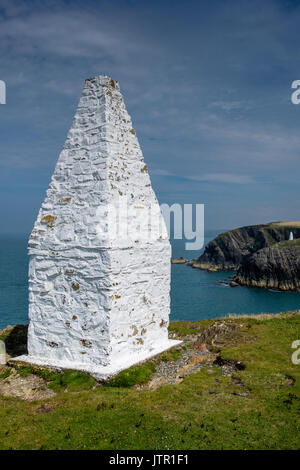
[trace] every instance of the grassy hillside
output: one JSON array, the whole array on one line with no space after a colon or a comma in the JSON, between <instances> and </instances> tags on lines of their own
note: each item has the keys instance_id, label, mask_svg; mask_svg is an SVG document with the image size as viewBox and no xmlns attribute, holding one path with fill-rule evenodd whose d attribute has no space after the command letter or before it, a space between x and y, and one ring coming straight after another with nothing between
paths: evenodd
<instances>
[{"instance_id":1,"label":"grassy hillside","mask_svg":"<svg viewBox=\"0 0 300 470\"><path fill-rule=\"evenodd\" d=\"M267 315L256 317L237 317L207 321L173 323L170 327L170 335L183 338L185 343L180 350L168 353L154 361L126 371L105 385L97 383L88 376L74 372L60 374L21 367L17 373L12 367L4 367L0 373L0 385L9 379L10 374L22 376L40 375L54 395L42 401L26 401L15 398L0 396L0 449L9 449L298 449L300 440L300 366L292 363L291 356L294 351L291 347L292 342L300 338L300 312L276 315ZM177 377L178 383L150 388L146 385L158 369L165 371L174 366L187 351L206 351L198 365L198 371L190 374L181 372ZM180 369L188 372L189 364Z\"/></svg>"}]
</instances>

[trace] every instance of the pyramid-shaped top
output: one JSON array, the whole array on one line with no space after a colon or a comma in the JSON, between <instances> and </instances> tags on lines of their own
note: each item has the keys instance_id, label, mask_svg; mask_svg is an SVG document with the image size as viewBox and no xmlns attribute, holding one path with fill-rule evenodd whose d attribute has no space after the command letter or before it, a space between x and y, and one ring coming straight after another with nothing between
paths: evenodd
<instances>
[{"instance_id":1,"label":"pyramid-shaped top","mask_svg":"<svg viewBox=\"0 0 300 470\"><path fill-rule=\"evenodd\" d=\"M160 213L157 200L152 188L149 176L131 119L125 107L118 82L107 76L101 75L86 80L74 120L63 149L59 157L50 185L34 226L29 243L30 254L50 249L58 250L66 246L94 247L110 244L118 238L110 235L111 230L115 225L114 220L110 223L108 206L120 204L120 199L126 199L131 208L142 209L152 208L159 219L160 227L160 238L168 238ZM130 224L137 224L136 216L127 216L128 231L131 232ZM142 218L146 211L140 213Z\"/></svg>"}]
</instances>

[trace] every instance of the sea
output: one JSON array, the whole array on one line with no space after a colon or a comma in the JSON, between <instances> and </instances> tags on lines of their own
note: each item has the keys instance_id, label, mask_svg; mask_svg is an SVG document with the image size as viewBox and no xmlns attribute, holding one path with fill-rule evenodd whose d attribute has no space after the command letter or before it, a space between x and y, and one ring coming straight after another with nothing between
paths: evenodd
<instances>
[{"instance_id":1,"label":"sea","mask_svg":"<svg viewBox=\"0 0 300 470\"><path fill-rule=\"evenodd\" d=\"M232 273L231 271L212 273L190 267L186 265L173 265L171 267L171 321L208 319L222 317L232 314L246 314L275 313L285 311L296 310L300 308L300 292L286 292L244 287L230 287L219 282L229 280ZM28 283L27 278L28 266L27 245L28 235L15 235L7 236L1 235L0 240L0 329L19 323L24 324L28 323ZM199 251L185 251L186 240L171 239L172 249L172 258L184 256L188 260L199 256L203 250ZM212 239L223 230L205 232L205 244Z\"/></svg>"}]
</instances>

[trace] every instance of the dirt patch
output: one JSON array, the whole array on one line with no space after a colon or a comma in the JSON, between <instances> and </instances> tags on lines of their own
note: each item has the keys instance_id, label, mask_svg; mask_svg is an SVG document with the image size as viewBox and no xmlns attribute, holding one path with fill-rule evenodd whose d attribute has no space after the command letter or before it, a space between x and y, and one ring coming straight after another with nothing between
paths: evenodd
<instances>
[{"instance_id":1,"label":"dirt patch","mask_svg":"<svg viewBox=\"0 0 300 470\"><path fill-rule=\"evenodd\" d=\"M230 346L237 342L240 333L245 326L243 323L238 323L230 319L226 320L217 320L210 325L205 329L201 331L195 331L195 333L185 334L181 334L175 331L170 332L170 337L177 339L181 339L192 344L200 346L205 343L209 349L217 349L221 348L225 346Z\"/></svg>"},{"instance_id":2,"label":"dirt patch","mask_svg":"<svg viewBox=\"0 0 300 470\"><path fill-rule=\"evenodd\" d=\"M0 394L6 397L12 397L21 399L27 401L42 400L50 398L55 396L55 392L47 388L47 383L42 378L32 374L24 377L20 376L15 369L11 369L9 376L3 379L0 379Z\"/></svg>"},{"instance_id":3,"label":"dirt patch","mask_svg":"<svg viewBox=\"0 0 300 470\"><path fill-rule=\"evenodd\" d=\"M297 380L293 377L289 375L285 375L284 377L285 381L285 385L288 387L291 387L295 385L296 381Z\"/></svg>"},{"instance_id":4,"label":"dirt patch","mask_svg":"<svg viewBox=\"0 0 300 470\"><path fill-rule=\"evenodd\" d=\"M215 354L208 351L205 346L201 349L187 348L186 350L184 345L178 349L181 349L181 354L178 360L174 361L161 361L156 364L156 372L147 384L140 386L136 386L137 389L142 390L154 390L161 386L181 383L185 377L189 376L190 374L198 372L202 367L211 367L216 358Z\"/></svg>"},{"instance_id":5,"label":"dirt patch","mask_svg":"<svg viewBox=\"0 0 300 470\"><path fill-rule=\"evenodd\" d=\"M209 326L203 333L199 335L199 340L200 344L204 342L209 344L213 347L219 348L221 347L228 346L235 342L238 335L239 330L243 329L244 324L237 324L236 322L229 320L215 322Z\"/></svg>"},{"instance_id":6,"label":"dirt patch","mask_svg":"<svg viewBox=\"0 0 300 470\"><path fill-rule=\"evenodd\" d=\"M54 410L56 406L53 404L42 404L42 405L37 407L34 411L33 413L34 415L45 414L50 412Z\"/></svg>"},{"instance_id":7,"label":"dirt patch","mask_svg":"<svg viewBox=\"0 0 300 470\"><path fill-rule=\"evenodd\" d=\"M181 352L179 359L175 361L159 362L156 366L156 372L148 384L141 386L137 386L138 389L154 390L161 386L181 383L185 377L206 368L207 372L212 371L211 367L216 366L221 367L222 375L232 377L239 371L244 370L245 366L241 362L232 360L224 360L219 353L222 347L234 344L237 340L240 332L243 328L244 324L235 322L229 319L217 321L211 324L208 328L201 332L182 336L173 332L173 338L181 339L185 342L178 348ZM249 390L242 390L245 396L249 394Z\"/></svg>"}]
</instances>

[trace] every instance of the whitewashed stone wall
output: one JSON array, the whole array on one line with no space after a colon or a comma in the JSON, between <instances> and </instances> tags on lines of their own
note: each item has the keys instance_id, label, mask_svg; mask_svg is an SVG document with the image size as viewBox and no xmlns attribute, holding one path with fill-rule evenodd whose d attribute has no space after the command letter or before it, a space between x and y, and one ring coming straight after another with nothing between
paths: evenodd
<instances>
[{"instance_id":1,"label":"whitewashed stone wall","mask_svg":"<svg viewBox=\"0 0 300 470\"><path fill-rule=\"evenodd\" d=\"M108 377L121 369L173 346L176 342L168 340L168 328L170 304L170 264L171 250L165 227L136 135L125 107L118 83L106 75L86 80L74 120L56 167L29 241L29 313L30 321L28 346L29 352L28 362L83 369ZM164 232L154 240L145 240L142 235L136 239L113 237L108 208L125 195L140 214L146 214L148 206L156 207ZM129 233L138 223L137 217L129 217Z\"/></svg>"}]
</instances>

